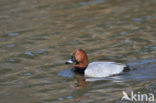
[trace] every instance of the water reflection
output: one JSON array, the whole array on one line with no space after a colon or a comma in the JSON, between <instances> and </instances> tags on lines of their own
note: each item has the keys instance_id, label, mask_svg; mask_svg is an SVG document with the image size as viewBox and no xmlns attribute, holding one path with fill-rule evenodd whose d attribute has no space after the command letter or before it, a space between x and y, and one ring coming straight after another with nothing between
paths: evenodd
<instances>
[{"instance_id":1,"label":"water reflection","mask_svg":"<svg viewBox=\"0 0 156 103\"><path fill-rule=\"evenodd\" d=\"M74 77L75 73L74 75L74 72L72 68L71 69L67 69L62 71L58 73L58 76L67 77L71 78Z\"/></svg>"},{"instance_id":2,"label":"water reflection","mask_svg":"<svg viewBox=\"0 0 156 103\"><path fill-rule=\"evenodd\" d=\"M88 87L86 86L90 83L87 81L86 82L86 78L82 75L77 74L76 77L77 82L76 85L76 89L82 89L86 87Z\"/></svg>"}]
</instances>

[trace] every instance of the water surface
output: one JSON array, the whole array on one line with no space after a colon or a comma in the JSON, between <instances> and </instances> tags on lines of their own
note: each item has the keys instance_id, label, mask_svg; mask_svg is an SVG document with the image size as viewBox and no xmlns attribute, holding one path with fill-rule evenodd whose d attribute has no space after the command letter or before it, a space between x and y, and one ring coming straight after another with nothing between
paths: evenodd
<instances>
[{"instance_id":1,"label":"water surface","mask_svg":"<svg viewBox=\"0 0 156 103\"><path fill-rule=\"evenodd\" d=\"M135 92L139 91L142 93L152 93L156 95L156 26L156 0L1 0L0 5L0 82L0 103L77 103L120 103L122 96L122 91L129 93L133 90ZM137 70L112 77L104 78L85 78L81 75L76 75L69 72L72 65L64 65L65 61L70 58L70 55L75 48L83 48L88 54L90 62L95 61L114 61L128 64L133 68L137 68ZM131 103L130 101L121 101L127 103Z\"/></svg>"}]
</instances>

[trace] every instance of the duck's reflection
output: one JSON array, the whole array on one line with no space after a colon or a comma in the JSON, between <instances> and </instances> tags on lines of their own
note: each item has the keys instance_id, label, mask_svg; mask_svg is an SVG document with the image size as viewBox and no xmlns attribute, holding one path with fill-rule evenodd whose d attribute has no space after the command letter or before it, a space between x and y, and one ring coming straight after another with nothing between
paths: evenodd
<instances>
[{"instance_id":1,"label":"duck's reflection","mask_svg":"<svg viewBox=\"0 0 156 103\"><path fill-rule=\"evenodd\" d=\"M73 69L72 68L70 69L62 70L62 71L58 73L58 76L66 77L71 78L73 78L75 74Z\"/></svg>"},{"instance_id":2,"label":"duck's reflection","mask_svg":"<svg viewBox=\"0 0 156 103\"><path fill-rule=\"evenodd\" d=\"M90 81L86 81L85 77L83 75L76 73L75 77L77 81L76 84L76 89L82 89L88 86L89 82Z\"/></svg>"},{"instance_id":3,"label":"duck's reflection","mask_svg":"<svg viewBox=\"0 0 156 103\"><path fill-rule=\"evenodd\" d=\"M67 69L65 70L64 70L59 73L58 72L58 76L66 77L71 78L75 78L77 82L76 81L75 87L76 85L76 89L82 89L88 86L89 82L98 81L105 80L109 80L113 82L123 82L124 80L122 75L121 77L121 74L116 76L108 77L100 78L90 77L86 77L82 74L80 74L73 71L75 70L71 69Z\"/></svg>"},{"instance_id":4,"label":"duck's reflection","mask_svg":"<svg viewBox=\"0 0 156 103\"><path fill-rule=\"evenodd\" d=\"M84 75L77 73L75 73L73 69L67 69L65 70L64 70L58 73L58 76L66 77L71 78L76 78L76 82L77 81L75 85L76 87L76 89L81 89L86 87L89 83L89 81L86 81L85 77L84 76Z\"/></svg>"}]
</instances>

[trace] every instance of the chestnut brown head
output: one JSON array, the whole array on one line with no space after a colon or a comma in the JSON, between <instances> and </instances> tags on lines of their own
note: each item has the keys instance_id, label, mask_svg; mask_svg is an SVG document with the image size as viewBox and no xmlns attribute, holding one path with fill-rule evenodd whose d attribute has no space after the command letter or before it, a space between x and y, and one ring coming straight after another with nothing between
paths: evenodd
<instances>
[{"instance_id":1,"label":"chestnut brown head","mask_svg":"<svg viewBox=\"0 0 156 103\"><path fill-rule=\"evenodd\" d=\"M75 67L80 68L84 68L88 66L88 59L87 55L85 51L81 49L76 49L73 53L73 54L70 60L67 61L66 64L70 64L75 62L75 64L76 62Z\"/></svg>"}]
</instances>

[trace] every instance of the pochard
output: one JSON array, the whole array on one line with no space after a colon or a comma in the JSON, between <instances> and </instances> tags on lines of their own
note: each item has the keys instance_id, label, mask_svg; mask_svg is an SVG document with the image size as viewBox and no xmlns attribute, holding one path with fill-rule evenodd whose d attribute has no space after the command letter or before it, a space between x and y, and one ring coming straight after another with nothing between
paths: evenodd
<instances>
[{"instance_id":1,"label":"pochard","mask_svg":"<svg viewBox=\"0 0 156 103\"><path fill-rule=\"evenodd\" d=\"M75 62L75 65L73 67L74 71L85 75L87 77L106 77L122 73L123 72L129 71L130 69L127 65L119 63L113 62L93 62L88 64L88 57L85 51L81 49L76 49L73 54L70 60L67 61L66 64L70 64Z\"/></svg>"}]
</instances>

